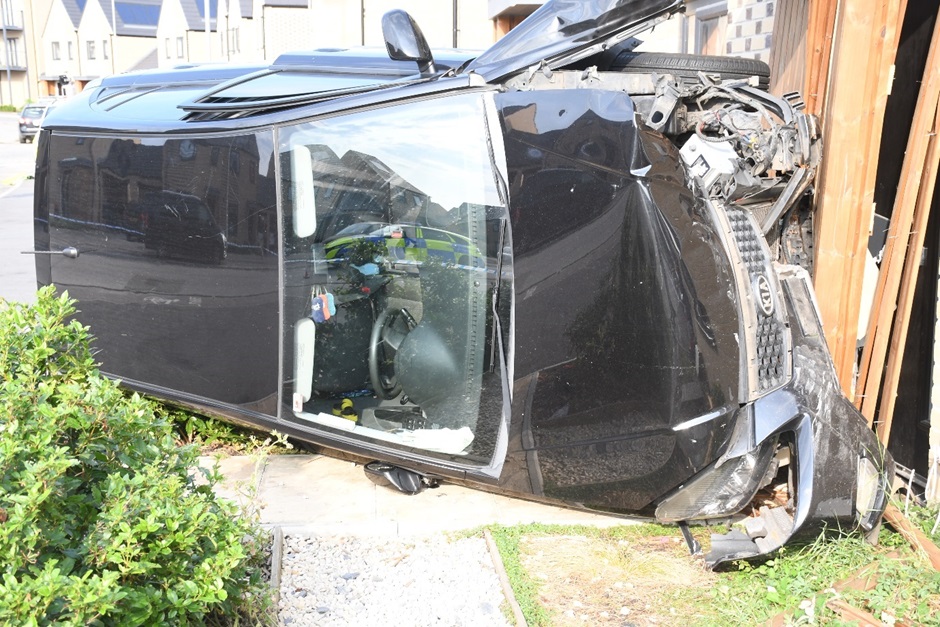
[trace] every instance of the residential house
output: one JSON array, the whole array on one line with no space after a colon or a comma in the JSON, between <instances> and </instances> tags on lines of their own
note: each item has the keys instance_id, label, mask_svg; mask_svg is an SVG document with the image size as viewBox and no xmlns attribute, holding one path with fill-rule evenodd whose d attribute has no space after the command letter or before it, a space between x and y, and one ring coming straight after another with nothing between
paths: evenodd
<instances>
[{"instance_id":1,"label":"residential house","mask_svg":"<svg viewBox=\"0 0 940 627\"><path fill-rule=\"evenodd\" d=\"M42 52L40 60L39 95L67 95L81 91L88 82L99 77L132 70L156 67L156 30L161 8L162 0L54 0L47 14L39 48Z\"/></svg>"},{"instance_id":2,"label":"residential house","mask_svg":"<svg viewBox=\"0 0 940 627\"><path fill-rule=\"evenodd\" d=\"M402 9L408 12L417 22L432 48L458 47L472 49L485 49L494 41L492 25L487 14L487 0L373 0L309 0L310 9L302 15L296 10L307 8L308 0L253 0L251 16L255 24L255 43L261 54L256 57L270 60L287 51L363 45L385 47L381 24L383 14L393 9ZM246 5L248 0L241 0L240 5Z\"/></svg>"},{"instance_id":3,"label":"residential house","mask_svg":"<svg viewBox=\"0 0 940 627\"><path fill-rule=\"evenodd\" d=\"M26 79L27 69L27 49L25 44L22 0L0 0L0 30L2 34L3 45L0 51L0 104L17 106L28 99L28 83Z\"/></svg>"},{"instance_id":4,"label":"residential house","mask_svg":"<svg viewBox=\"0 0 940 627\"><path fill-rule=\"evenodd\" d=\"M38 90L40 96L67 95L81 90L90 77L82 73L80 64L78 30L84 8L88 0L54 0L46 18L38 49L42 51L41 56L37 61L41 70L39 75Z\"/></svg>"},{"instance_id":5,"label":"residential house","mask_svg":"<svg viewBox=\"0 0 940 627\"><path fill-rule=\"evenodd\" d=\"M24 34L27 63L27 69L26 76L28 99L32 100L54 94L55 90L50 91L44 90L46 86L41 77L47 55L43 49L41 35L55 0L31 0L23 3Z\"/></svg>"},{"instance_id":6,"label":"residential house","mask_svg":"<svg viewBox=\"0 0 940 627\"><path fill-rule=\"evenodd\" d=\"M133 70L157 68L156 35L162 0L87 0L78 29L78 51L80 62L80 72L86 77L99 77Z\"/></svg>"},{"instance_id":7,"label":"residential house","mask_svg":"<svg viewBox=\"0 0 940 627\"><path fill-rule=\"evenodd\" d=\"M219 13L219 33L222 51L221 55L224 60L236 62L243 61L256 61L264 58L261 46L258 42L258 30L254 18L254 0L222 0Z\"/></svg>"},{"instance_id":8,"label":"residential house","mask_svg":"<svg viewBox=\"0 0 940 627\"><path fill-rule=\"evenodd\" d=\"M166 0L158 31L160 65L168 67L182 63L230 61L258 62L272 61L285 52L361 45L384 46L381 24L382 14L398 7L409 12L421 27L432 47L447 47L486 48L493 42L492 27L488 17L486 0L453 0L449 2L421 0L209 0L209 33L205 31L205 0Z\"/></svg>"},{"instance_id":9,"label":"residential house","mask_svg":"<svg viewBox=\"0 0 940 627\"><path fill-rule=\"evenodd\" d=\"M217 29L219 0L165 0L156 34L158 46L158 67L171 67L183 64L224 60L220 40ZM206 29L206 17L208 11L208 33Z\"/></svg>"}]
</instances>

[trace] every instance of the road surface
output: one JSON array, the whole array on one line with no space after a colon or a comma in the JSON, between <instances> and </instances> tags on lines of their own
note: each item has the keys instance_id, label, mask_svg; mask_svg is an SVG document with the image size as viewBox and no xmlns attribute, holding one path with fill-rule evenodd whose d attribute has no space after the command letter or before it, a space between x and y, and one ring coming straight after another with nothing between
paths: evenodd
<instances>
[{"instance_id":1,"label":"road surface","mask_svg":"<svg viewBox=\"0 0 940 627\"><path fill-rule=\"evenodd\" d=\"M17 114L0 112L0 298L13 301L32 302L35 298L36 279L33 256L20 253L33 250L32 210L33 204L33 182L30 178L34 170L35 150L33 144L19 144Z\"/></svg>"}]
</instances>

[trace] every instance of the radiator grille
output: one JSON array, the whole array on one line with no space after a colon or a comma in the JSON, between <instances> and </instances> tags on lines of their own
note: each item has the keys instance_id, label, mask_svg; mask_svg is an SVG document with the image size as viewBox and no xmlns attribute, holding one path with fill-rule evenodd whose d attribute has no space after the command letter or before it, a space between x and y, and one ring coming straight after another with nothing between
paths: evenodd
<instances>
[{"instance_id":1,"label":"radiator grille","mask_svg":"<svg viewBox=\"0 0 940 627\"><path fill-rule=\"evenodd\" d=\"M727 206L726 213L734 241L742 262L747 269L749 281L749 296L756 323L753 328L753 335L749 339L756 347L751 366L756 375L758 390L765 391L775 388L785 382L788 370L788 335L780 317L779 304L768 315L760 304L756 286L762 277L766 280L771 268L766 246L761 240L762 236L756 230L744 210Z\"/></svg>"}]
</instances>

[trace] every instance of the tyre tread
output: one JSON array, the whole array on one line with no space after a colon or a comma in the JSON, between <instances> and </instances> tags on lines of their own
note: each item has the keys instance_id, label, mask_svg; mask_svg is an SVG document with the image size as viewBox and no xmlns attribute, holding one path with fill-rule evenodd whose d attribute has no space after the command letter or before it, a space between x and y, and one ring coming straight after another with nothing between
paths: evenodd
<instances>
[{"instance_id":1,"label":"tyre tread","mask_svg":"<svg viewBox=\"0 0 940 627\"><path fill-rule=\"evenodd\" d=\"M770 67L764 62L756 59L707 55L695 55L653 52L639 52L621 51L610 64L610 70L630 73L655 71L675 75L682 78L695 78L698 72L719 74L723 79L745 78L757 75L761 87L766 88L770 80Z\"/></svg>"}]
</instances>

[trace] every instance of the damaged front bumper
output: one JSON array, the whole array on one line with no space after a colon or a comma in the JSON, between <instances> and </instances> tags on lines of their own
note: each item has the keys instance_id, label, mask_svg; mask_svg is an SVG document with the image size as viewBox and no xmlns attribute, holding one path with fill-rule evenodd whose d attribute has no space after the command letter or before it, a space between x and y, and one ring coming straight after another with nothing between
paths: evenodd
<instances>
[{"instance_id":1,"label":"damaged front bumper","mask_svg":"<svg viewBox=\"0 0 940 627\"><path fill-rule=\"evenodd\" d=\"M760 508L759 515L745 520L743 531L736 528L726 535L713 535L710 552L705 559L709 568L730 560L750 558L766 554L791 541L812 541L824 528L869 531L876 526L887 503L894 465L859 412L843 395L824 339L807 272L794 266L782 266L778 274L789 315L792 344L792 378L788 384L740 408L734 435L727 452L714 464L658 504L656 517L665 522L720 518L743 508L776 473L776 452L783 443L789 446L790 476L790 499L786 506Z\"/></svg>"}]
</instances>

